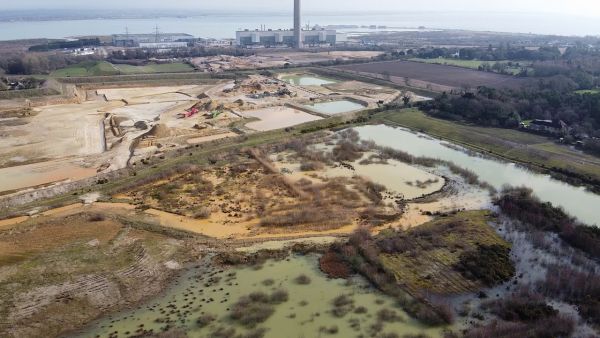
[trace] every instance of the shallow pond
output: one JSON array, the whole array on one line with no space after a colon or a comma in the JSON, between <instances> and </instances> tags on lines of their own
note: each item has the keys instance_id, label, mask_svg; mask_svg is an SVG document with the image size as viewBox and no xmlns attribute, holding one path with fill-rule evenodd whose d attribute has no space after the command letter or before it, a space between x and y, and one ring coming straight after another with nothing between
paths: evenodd
<instances>
[{"instance_id":1,"label":"shallow pond","mask_svg":"<svg viewBox=\"0 0 600 338\"><path fill-rule=\"evenodd\" d=\"M289 83L293 85L306 86L319 86L329 84L337 83L337 81L330 79L313 75L289 75L284 77L283 75L282 80Z\"/></svg>"},{"instance_id":2,"label":"shallow pond","mask_svg":"<svg viewBox=\"0 0 600 338\"><path fill-rule=\"evenodd\" d=\"M248 118L258 118L260 121L251 122L246 125L248 128L259 131L266 131L285 128L305 123L322 119L321 117L304 112L299 110L284 106L277 106L266 108L253 110L244 112L244 116Z\"/></svg>"},{"instance_id":3,"label":"shallow pond","mask_svg":"<svg viewBox=\"0 0 600 338\"><path fill-rule=\"evenodd\" d=\"M383 125L373 125L355 128L359 133L362 139L375 141L378 145L390 147L407 152L415 156L424 156L449 161L474 172L484 181L488 182L497 189L501 189L504 185L519 186L525 186L532 189L537 196L543 200L564 208L569 214L590 225L600 225L600 195L589 192L585 188L573 186L554 179L547 175L538 174L512 163L504 162L476 155L456 147L448 147L446 142L400 128L396 128Z\"/></svg>"},{"instance_id":4,"label":"shallow pond","mask_svg":"<svg viewBox=\"0 0 600 338\"><path fill-rule=\"evenodd\" d=\"M333 115L355 111L360 110L365 108L365 106L355 102L347 100L342 100L338 101L335 101L316 103L304 106L319 113L329 115Z\"/></svg>"},{"instance_id":5,"label":"shallow pond","mask_svg":"<svg viewBox=\"0 0 600 338\"><path fill-rule=\"evenodd\" d=\"M441 337L441 328L428 328L409 318L392 300L371 287L363 279L357 278L351 281L327 279L318 269L316 256L292 256L286 261L269 261L261 268L235 268L219 272L213 268L197 267L189 270L162 296L136 310L126 311L97 322L79 337L106 337L117 332L119 337L131 336L141 328L158 333L168 324L163 321L169 317L169 326L183 328L190 337L211 337L218 328L235 329L237 334L249 332L246 328L232 321L229 316L229 310L240 297L259 291L268 294L281 289L288 291L289 299L285 302L274 306L275 312L264 322L256 327L267 329L265 337L342 337L371 336L373 327L378 321L384 325L380 333L395 333L399 335L424 333L432 337ZM346 294L353 304L347 314L340 317L333 314L333 299ZM381 322L378 313L384 309L396 312L396 320ZM208 313L217 319L205 327L201 327L195 322L199 317ZM300 284L295 279L302 274L306 276L308 283ZM355 311L359 307L364 307L363 311Z\"/></svg>"}]
</instances>

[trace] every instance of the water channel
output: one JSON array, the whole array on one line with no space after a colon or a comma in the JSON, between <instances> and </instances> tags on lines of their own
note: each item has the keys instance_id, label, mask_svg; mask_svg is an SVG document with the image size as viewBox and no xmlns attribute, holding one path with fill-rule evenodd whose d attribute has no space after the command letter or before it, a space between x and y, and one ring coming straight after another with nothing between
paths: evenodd
<instances>
[{"instance_id":1,"label":"water channel","mask_svg":"<svg viewBox=\"0 0 600 338\"><path fill-rule=\"evenodd\" d=\"M375 141L379 146L385 146L404 151L414 156L419 156L435 158L452 162L477 174L480 179L492 185L497 189L502 189L504 185L517 186L524 186L532 189L535 194L541 199L561 207L569 214L590 225L600 225L600 196L588 191L582 187L576 187L552 178L547 175L538 174L513 163L504 162L486 157L462 150L455 146L449 147L447 142L432 138L423 134L415 133L402 128L396 128L383 125L371 125L356 128L362 139Z\"/></svg>"}]
</instances>

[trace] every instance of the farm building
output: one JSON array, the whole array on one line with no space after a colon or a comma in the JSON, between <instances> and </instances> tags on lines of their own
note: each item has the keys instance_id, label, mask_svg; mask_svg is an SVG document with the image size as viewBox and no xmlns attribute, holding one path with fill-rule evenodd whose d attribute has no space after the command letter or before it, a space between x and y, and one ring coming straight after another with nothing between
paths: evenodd
<instances>
[{"instance_id":1,"label":"farm building","mask_svg":"<svg viewBox=\"0 0 600 338\"><path fill-rule=\"evenodd\" d=\"M568 127L566 123L560 120L533 120L528 124L527 129L531 131L553 135L558 136L562 136L568 133Z\"/></svg>"}]
</instances>

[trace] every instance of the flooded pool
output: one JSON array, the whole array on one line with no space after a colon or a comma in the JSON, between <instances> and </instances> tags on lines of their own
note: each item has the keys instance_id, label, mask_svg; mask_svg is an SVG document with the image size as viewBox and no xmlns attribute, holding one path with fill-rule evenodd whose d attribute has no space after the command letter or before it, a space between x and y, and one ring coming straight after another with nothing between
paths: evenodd
<instances>
[{"instance_id":1,"label":"flooded pool","mask_svg":"<svg viewBox=\"0 0 600 338\"><path fill-rule=\"evenodd\" d=\"M322 119L321 117L314 115L286 106L278 106L276 107L272 107L248 111L244 112L244 116L248 118L256 118L260 121L251 122L246 125L248 128L259 131L266 131L285 128L305 123Z\"/></svg>"},{"instance_id":2,"label":"flooded pool","mask_svg":"<svg viewBox=\"0 0 600 338\"><path fill-rule=\"evenodd\" d=\"M347 100L342 100L338 101L335 101L316 103L304 106L319 113L330 115L334 115L360 110L365 108L365 106L355 102Z\"/></svg>"},{"instance_id":3,"label":"flooded pool","mask_svg":"<svg viewBox=\"0 0 600 338\"><path fill-rule=\"evenodd\" d=\"M478 175L480 179L491 184L497 189L501 189L504 185L519 186L525 186L532 189L539 198L560 207L573 216L590 225L600 225L600 195L594 194L581 187L576 187L554 179L547 175L538 174L514 164L471 154L465 151L461 151L459 147L455 149L445 146L445 142L401 128L396 128L383 125L356 127L362 139L371 140L382 146L387 146L407 152L415 156L422 156L436 158L452 162L462 167L470 169Z\"/></svg>"},{"instance_id":4,"label":"flooded pool","mask_svg":"<svg viewBox=\"0 0 600 338\"><path fill-rule=\"evenodd\" d=\"M321 86L323 85L337 83L337 81L330 79L313 75L288 75L282 77L282 80L289 83L293 85L306 86Z\"/></svg>"},{"instance_id":5,"label":"flooded pool","mask_svg":"<svg viewBox=\"0 0 600 338\"><path fill-rule=\"evenodd\" d=\"M383 326L379 334L395 333L401 336L409 334L426 334L431 337L440 337L442 328L427 328L409 317L392 300L371 287L360 277L349 283L345 280L330 280L317 269L317 256L292 256L286 261L268 262L261 268L238 268L222 271L205 267L197 267L188 271L162 296L137 309L116 314L97 322L78 337L106 337L116 332L119 337L131 336L140 330L160 332L167 326L181 328L186 331L189 337L212 337L219 328L234 329L236 334L245 334L250 330L230 319L230 310L240 297L256 292L271 294L276 290L286 290L290 299L273 307L275 311L266 321L257 325L255 329L266 329L265 338L294 337L315 337L332 335L338 337L372 336L372 325L380 322ZM333 300L345 294L351 303L346 314L333 313ZM384 309L394 311L397 317L391 321L380 321L378 313ZM203 327L197 323L197 318L210 314L215 320ZM307 277L302 284L296 280L301 274Z\"/></svg>"}]
</instances>

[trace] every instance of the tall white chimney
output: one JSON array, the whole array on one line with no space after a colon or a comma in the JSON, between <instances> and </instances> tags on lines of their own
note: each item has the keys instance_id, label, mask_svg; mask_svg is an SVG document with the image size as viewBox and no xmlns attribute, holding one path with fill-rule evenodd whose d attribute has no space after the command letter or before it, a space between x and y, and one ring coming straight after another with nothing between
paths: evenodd
<instances>
[{"instance_id":1,"label":"tall white chimney","mask_svg":"<svg viewBox=\"0 0 600 338\"><path fill-rule=\"evenodd\" d=\"M301 0L294 0L294 25L295 47L298 48L303 48L302 34L301 25Z\"/></svg>"}]
</instances>

